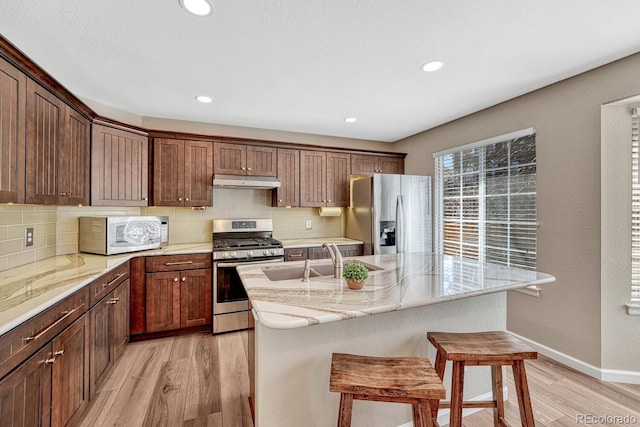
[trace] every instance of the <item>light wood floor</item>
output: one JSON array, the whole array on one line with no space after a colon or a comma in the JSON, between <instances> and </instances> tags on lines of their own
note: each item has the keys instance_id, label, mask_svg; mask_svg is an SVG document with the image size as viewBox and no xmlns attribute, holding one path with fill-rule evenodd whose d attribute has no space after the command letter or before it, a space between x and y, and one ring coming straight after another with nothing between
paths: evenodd
<instances>
[{"instance_id":1,"label":"light wood floor","mask_svg":"<svg viewBox=\"0 0 640 427\"><path fill-rule=\"evenodd\" d=\"M179 426L252 427L248 403L247 340L246 331L219 335L198 334L153 340L129 344L123 355L100 388L83 421L81 426ZM583 414L594 416L635 416L637 422L629 426L640 426L640 385L633 385L601 382L541 356L537 361L527 361L527 372L537 426L569 426L590 425L576 418ZM481 427L493 425L490 409L463 418L465 427ZM514 426L519 425L518 408L511 397L506 404L506 418ZM509 391L514 390L510 370L506 370Z\"/></svg>"}]
</instances>

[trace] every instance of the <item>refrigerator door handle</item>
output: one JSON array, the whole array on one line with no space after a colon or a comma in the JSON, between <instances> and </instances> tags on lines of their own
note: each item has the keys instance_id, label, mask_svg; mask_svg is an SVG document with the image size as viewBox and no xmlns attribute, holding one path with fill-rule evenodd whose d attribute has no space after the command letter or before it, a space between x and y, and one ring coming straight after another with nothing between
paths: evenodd
<instances>
[{"instance_id":1,"label":"refrigerator door handle","mask_svg":"<svg viewBox=\"0 0 640 427\"><path fill-rule=\"evenodd\" d=\"M405 229L405 212L403 196L399 194L397 198L396 211L396 227L395 231L396 237L396 247L397 253L406 253L406 237L404 227Z\"/></svg>"}]
</instances>

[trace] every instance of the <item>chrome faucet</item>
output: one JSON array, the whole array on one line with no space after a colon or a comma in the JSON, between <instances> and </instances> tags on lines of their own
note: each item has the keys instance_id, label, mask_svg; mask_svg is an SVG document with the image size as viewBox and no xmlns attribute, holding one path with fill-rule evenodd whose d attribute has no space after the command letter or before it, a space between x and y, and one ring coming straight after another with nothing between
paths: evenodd
<instances>
[{"instance_id":1,"label":"chrome faucet","mask_svg":"<svg viewBox=\"0 0 640 427\"><path fill-rule=\"evenodd\" d=\"M335 278L341 278L343 270L343 259L341 254L336 244L332 242L327 243L323 243L321 248L328 250L332 260L334 268L334 274Z\"/></svg>"},{"instance_id":2,"label":"chrome faucet","mask_svg":"<svg viewBox=\"0 0 640 427\"><path fill-rule=\"evenodd\" d=\"M302 281L305 282L309 282L310 270L310 260L306 258L305 263L303 277Z\"/></svg>"}]
</instances>

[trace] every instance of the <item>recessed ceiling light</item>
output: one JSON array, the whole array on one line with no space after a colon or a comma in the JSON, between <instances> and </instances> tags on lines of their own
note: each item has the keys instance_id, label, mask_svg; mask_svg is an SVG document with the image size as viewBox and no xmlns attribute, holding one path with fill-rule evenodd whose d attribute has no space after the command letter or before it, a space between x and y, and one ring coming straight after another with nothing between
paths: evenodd
<instances>
[{"instance_id":1,"label":"recessed ceiling light","mask_svg":"<svg viewBox=\"0 0 640 427\"><path fill-rule=\"evenodd\" d=\"M195 98L198 102L205 103L209 103L213 102L213 99L211 97L207 96L199 95L201 96L196 96Z\"/></svg>"},{"instance_id":2,"label":"recessed ceiling light","mask_svg":"<svg viewBox=\"0 0 640 427\"><path fill-rule=\"evenodd\" d=\"M426 72L431 72L436 71L440 69L444 66L444 62L437 60L435 61L431 61L426 63L422 65L421 69Z\"/></svg>"},{"instance_id":3,"label":"recessed ceiling light","mask_svg":"<svg viewBox=\"0 0 640 427\"><path fill-rule=\"evenodd\" d=\"M352 123L357 121L357 118L353 117L348 117L343 120L348 123Z\"/></svg>"},{"instance_id":4,"label":"recessed ceiling light","mask_svg":"<svg viewBox=\"0 0 640 427\"><path fill-rule=\"evenodd\" d=\"M205 16L210 15L213 11L213 7L208 0L179 0L180 5L186 10L191 13L198 16Z\"/></svg>"}]
</instances>

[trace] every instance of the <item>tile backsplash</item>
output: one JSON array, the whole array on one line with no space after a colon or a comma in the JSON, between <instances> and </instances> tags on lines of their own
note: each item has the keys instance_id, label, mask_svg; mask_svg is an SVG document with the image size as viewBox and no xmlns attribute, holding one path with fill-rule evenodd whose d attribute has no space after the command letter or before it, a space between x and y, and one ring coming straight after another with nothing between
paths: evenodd
<instances>
[{"instance_id":1,"label":"tile backsplash","mask_svg":"<svg viewBox=\"0 0 640 427\"><path fill-rule=\"evenodd\" d=\"M344 215L337 217L320 217L318 208L271 208L271 190L231 189L214 189L214 207L208 207L204 210L194 210L190 208L157 207L135 208L122 208L22 205L0 204L0 271L26 264L53 256L75 253L78 249L78 216L116 216L165 215L169 217L169 239L171 244L211 242L212 220L216 218L273 218L274 237L282 240L304 238L333 237L344 236ZM24 245L25 228L34 227L34 244L31 248ZM312 227L309 231L305 229L305 220L312 220Z\"/></svg>"}]
</instances>

